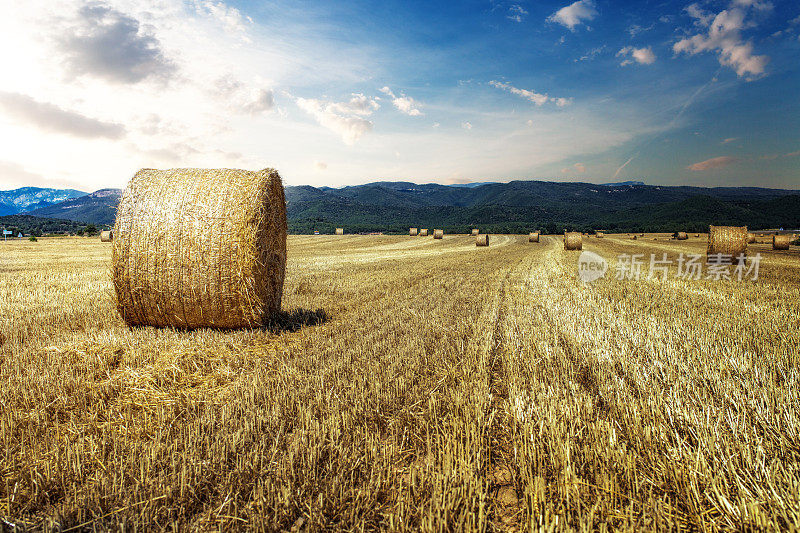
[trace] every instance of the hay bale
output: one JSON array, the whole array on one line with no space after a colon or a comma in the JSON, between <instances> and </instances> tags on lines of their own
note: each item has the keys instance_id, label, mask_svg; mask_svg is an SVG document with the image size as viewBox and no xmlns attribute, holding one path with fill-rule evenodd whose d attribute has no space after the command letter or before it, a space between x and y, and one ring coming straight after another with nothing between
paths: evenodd
<instances>
[{"instance_id":1,"label":"hay bale","mask_svg":"<svg viewBox=\"0 0 800 533\"><path fill-rule=\"evenodd\" d=\"M686 232L676 232L676 234L675 236L677 240L687 240L688 238L688 236Z\"/></svg>"},{"instance_id":2,"label":"hay bale","mask_svg":"<svg viewBox=\"0 0 800 533\"><path fill-rule=\"evenodd\" d=\"M111 231L102 231L100 235L100 241L103 242L112 242L113 238L113 232Z\"/></svg>"},{"instance_id":3,"label":"hay bale","mask_svg":"<svg viewBox=\"0 0 800 533\"><path fill-rule=\"evenodd\" d=\"M773 250L790 250L790 243L794 240L792 235L773 235L773 243L772 241Z\"/></svg>"},{"instance_id":4,"label":"hay bale","mask_svg":"<svg viewBox=\"0 0 800 533\"><path fill-rule=\"evenodd\" d=\"M443 237L443 230L441 229L434 229L434 233L433 235L434 239L442 239Z\"/></svg>"},{"instance_id":5,"label":"hay bale","mask_svg":"<svg viewBox=\"0 0 800 533\"><path fill-rule=\"evenodd\" d=\"M742 227L724 226L710 226L708 240L707 255L718 254L730 255L732 261L736 261L740 255L746 254L747 246L747 237L748 231L746 226Z\"/></svg>"},{"instance_id":6,"label":"hay bale","mask_svg":"<svg viewBox=\"0 0 800 533\"><path fill-rule=\"evenodd\" d=\"M419 234L421 236L427 236L428 234L428 229L420 229Z\"/></svg>"},{"instance_id":7,"label":"hay bale","mask_svg":"<svg viewBox=\"0 0 800 533\"><path fill-rule=\"evenodd\" d=\"M596 238L604 238L604 233L602 232L596 232L595 234Z\"/></svg>"},{"instance_id":8,"label":"hay bale","mask_svg":"<svg viewBox=\"0 0 800 533\"><path fill-rule=\"evenodd\" d=\"M480 234L476 236L476 246L482 247L483 246L489 246L489 238L488 234Z\"/></svg>"},{"instance_id":9,"label":"hay bale","mask_svg":"<svg viewBox=\"0 0 800 533\"><path fill-rule=\"evenodd\" d=\"M479 229L475 228L474 227L471 231L471 235L473 236L477 236L479 233Z\"/></svg>"},{"instance_id":10,"label":"hay bale","mask_svg":"<svg viewBox=\"0 0 800 533\"><path fill-rule=\"evenodd\" d=\"M633 235L632 237L631 235L631 240L636 240L638 239L637 235Z\"/></svg>"},{"instance_id":11,"label":"hay bale","mask_svg":"<svg viewBox=\"0 0 800 533\"><path fill-rule=\"evenodd\" d=\"M747 236L747 243L750 244L756 243L756 235L752 233L748 233Z\"/></svg>"},{"instance_id":12,"label":"hay bale","mask_svg":"<svg viewBox=\"0 0 800 533\"><path fill-rule=\"evenodd\" d=\"M540 236L539 232L532 232L530 233L529 234L529 241L527 242L532 242L536 243L540 242Z\"/></svg>"},{"instance_id":13,"label":"hay bale","mask_svg":"<svg viewBox=\"0 0 800 533\"><path fill-rule=\"evenodd\" d=\"M418 234L418 230L419 229L411 227L413 228L410 228L409 233L410 236L417 236Z\"/></svg>"},{"instance_id":14,"label":"hay bale","mask_svg":"<svg viewBox=\"0 0 800 533\"><path fill-rule=\"evenodd\" d=\"M118 310L127 324L187 328L210 327L226 329L264 325L272 315L280 310L285 271L287 223L284 190L278 171L267 169L255 172L230 169L178 169L164 170L142 169L132 178L121 199L114 228L112 272Z\"/></svg>"},{"instance_id":15,"label":"hay bale","mask_svg":"<svg viewBox=\"0 0 800 533\"><path fill-rule=\"evenodd\" d=\"M582 250L582 236L580 232L565 232L564 237L564 250Z\"/></svg>"},{"instance_id":16,"label":"hay bale","mask_svg":"<svg viewBox=\"0 0 800 533\"><path fill-rule=\"evenodd\" d=\"M701 235L699 233L694 236L697 238L699 238Z\"/></svg>"},{"instance_id":17,"label":"hay bale","mask_svg":"<svg viewBox=\"0 0 800 533\"><path fill-rule=\"evenodd\" d=\"M335 235L342 235L344 234L343 229L344 228L336 228L335 231Z\"/></svg>"}]
</instances>

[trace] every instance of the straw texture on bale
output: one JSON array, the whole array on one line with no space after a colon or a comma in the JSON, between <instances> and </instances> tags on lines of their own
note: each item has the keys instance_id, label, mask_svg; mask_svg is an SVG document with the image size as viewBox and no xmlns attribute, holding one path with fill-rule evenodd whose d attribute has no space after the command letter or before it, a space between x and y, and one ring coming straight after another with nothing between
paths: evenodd
<instances>
[{"instance_id":1,"label":"straw texture on bale","mask_svg":"<svg viewBox=\"0 0 800 533\"><path fill-rule=\"evenodd\" d=\"M335 234L338 235L344 235L343 228L336 228L335 230Z\"/></svg>"},{"instance_id":2,"label":"straw texture on bale","mask_svg":"<svg viewBox=\"0 0 800 533\"><path fill-rule=\"evenodd\" d=\"M442 239L443 237L443 230L439 229L434 229L434 233L433 235L434 239Z\"/></svg>"},{"instance_id":3,"label":"straw texture on bale","mask_svg":"<svg viewBox=\"0 0 800 533\"><path fill-rule=\"evenodd\" d=\"M686 232L677 232L676 235L676 239L679 240L687 240L688 238L688 236Z\"/></svg>"},{"instance_id":4,"label":"straw texture on bale","mask_svg":"<svg viewBox=\"0 0 800 533\"><path fill-rule=\"evenodd\" d=\"M179 169L165 170L143 169L132 178L121 199L114 228L112 271L118 309L127 324L187 328L210 327L228 329L263 325L272 315L280 310L285 271L287 223L284 190L278 171L267 169L255 172L230 169Z\"/></svg>"},{"instance_id":5,"label":"straw texture on bale","mask_svg":"<svg viewBox=\"0 0 800 533\"><path fill-rule=\"evenodd\" d=\"M422 236L427 236L428 234L428 229L420 229L419 235Z\"/></svg>"},{"instance_id":6,"label":"straw texture on bale","mask_svg":"<svg viewBox=\"0 0 800 533\"><path fill-rule=\"evenodd\" d=\"M113 238L113 232L111 231L102 231L100 235L100 238L101 242L112 242Z\"/></svg>"},{"instance_id":7,"label":"straw texture on bale","mask_svg":"<svg viewBox=\"0 0 800 533\"><path fill-rule=\"evenodd\" d=\"M582 236L580 232L565 232L564 237L564 250L582 250Z\"/></svg>"},{"instance_id":8,"label":"straw texture on bale","mask_svg":"<svg viewBox=\"0 0 800 533\"><path fill-rule=\"evenodd\" d=\"M479 233L479 229L475 228L474 227L471 231L471 235L473 236L477 236Z\"/></svg>"},{"instance_id":9,"label":"straw texture on bale","mask_svg":"<svg viewBox=\"0 0 800 533\"><path fill-rule=\"evenodd\" d=\"M742 227L724 226L710 226L709 231L707 253L708 255L717 254L723 254L730 257L732 261L736 261L740 255L746 254L747 246L747 237L748 231L746 226Z\"/></svg>"},{"instance_id":10,"label":"straw texture on bale","mask_svg":"<svg viewBox=\"0 0 800 533\"><path fill-rule=\"evenodd\" d=\"M529 233L529 242L531 242L538 243L540 240L540 236L539 232L533 232Z\"/></svg>"},{"instance_id":11,"label":"straw texture on bale","mask_svg":"<svg viewBox=\"0 0 800 533\"><path fill-rule=\"evenodd\" d=\"M756 235L752 233L748 233L747 236L747 243L750 244L756 243Z\"/></svg>"},{"instance_id":12,"label":"straw texture on bale","mask_svg":"<svg viewBox=\"0 0 800 533\"><path fill-rule=\"evenodd\" d=\"M476 236L476 246L489 246L489 235L487 234L480 234Z\"/></svg>"},{"instance_id":13,"label":"straw texture on bale","mask_svg":"<svg viewBox=\"0 0 800 533\"><path fill-rule=\"evenodd\" d=\"M416 236L418 233L418 229L416 228L410 228L409 233L410 236Z\"/></svg>"},{"instance_id":14,"label":"straw texture on bale","mask_svg":"<svg viewBox=\"0 0 800 533\"><path fill-rule=\"evenodd\" d=\"M773 235L773 250L790 250L790 244L793 239L791 235Z\"/></svg>"}]
</instances>

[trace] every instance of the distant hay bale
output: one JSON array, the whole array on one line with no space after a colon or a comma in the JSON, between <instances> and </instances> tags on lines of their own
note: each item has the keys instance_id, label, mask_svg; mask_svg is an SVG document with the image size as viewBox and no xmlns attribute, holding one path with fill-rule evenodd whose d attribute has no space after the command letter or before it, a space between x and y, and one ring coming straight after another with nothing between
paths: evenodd
<instances>
[{"instance_id":1,"label":"distant hay bale","mask_svg":"<svg viewBox=\"0 0 800 533\"><path fill-rule=\"evenodd\" d=\"M645 233L641 233L640 236L643 237L645 236Z\"/></svg>"},{"instance_id":2,"label":"distant hay bale","mask_svg":"<svg viewBox=\"0 0 800 533\"><path fill-rule=\"evenodd\" d=\"M409 233L410 236L417 236L418 234L418 229L416 228L410 228Z\"/></svg>"},{"instance_id":3,"label":"distant hay bale","mask_svg":"<svg viewBox=\"0 0 800 533\"><path fill-rule=\"evenodd\" d=\"M699 238L701 235L699 233L694 236L697 238Z\"/></svg>"},{"instance_id":4,"label":"distant hay bale","mask_svg":"<svg viewBox=\"0 0 800 533\"><path fill-rule=\"evenodd\" d=\"M476 246L489 246L489 235L487 234L480 234L476 236Z\"/></svg>"},{"instance_id":5,"label":"distant hay bale","mask_svg":"<svg viewBox=\"0 0 800 533\"><path fill-rule=\"evenodd\" d=\"M530 233L529 234L529 242L537 243L540 242L540 236L539 232L532 232Z\"/></svg>"},{"instance_id":6,"label":"distant hay bale","mask_svg":"<svg viewBox=\"0 0 800 533\"><path fill-rule=\"evenodd\" d=\"M688 238L688 236L686 232L676 232L676 239L679 240L687 240Z\"/></svg>"},{"instance_id":7,"label":"distant hay bale","mask_svg":"<svg viewBox=\"0 0 800 533\"><path fill-rule=\"evenodd\" d=\"M746 226L742 227L724 226L710 226L708 240L707 255L722 254L729 256L733 262L740 256L746 254L747 248L747 237L748 231Z\"/></svg>"},{"instance_id":8,"label":"distant hay bale","mask_svg":"<svg viewBox=\"0 0 800 533\"><path fill-rule=\"evenodd\" d=\"M443 237L443 230L441 229L434 229L434 233L433 235L434 239L442 239Z\"/></svg>"},{"instance_id":9,"label":"distant hay bale","mask_svg":"<svg viewBox=\"0 0 800 533\"><path fill-rule=\"evenodd\" d=\"M747 236L747 243L750 244L756 243L756 235L752 233L748 233Z\"/></svg>"},{"instance_id":10,"label":"distant hay bale","mask_svg":"<svg viewBox=\"0 0 800 533\"><path fill-rule=\"evenodd\" d=\"M287 225L284 189L278 172L270 168L255 172L231 169L178 169L164 170L142 169L132 178L121 198L114 227L112 273L118 309L126 324L189 328L208 327L228 329L263 325L280 309L285 272Z\"/></svg>"},{"instance_id":11,"label":"distant hay bale","mask_svg":"<svg viewBox=\"0 0 800 533\"><path fill-rule=\"evenodd\" d=\"M790 250L790 243L794 240L792 235L773 235L773 240L772 244L773 246L773 250Z\"/></svg>"},{"instance_id":12,"label":"distant hay bale","mask_svg":"<svg viewBox=\"0 0 800 533\"><path fill-rule=\"evenodd\" d=\"M633 235L632 237L631 235L631 240L636 240L638 239L637 235Z\"/></svg>"},{"instance_id":13,"label":"distant hay bale","mask_svg":"<svg viewBox=\"0 0 800 533\"><path fill-rule=\"evenodd\" d=\"M604 238L604 233L602 232L596 232L595 234L596 238Z\"/></svg>"},{"instance_id":14,"label":"distant hay bale","mask_svg":"<svg viewBox=\"0 0 800 533\"><path fill-rule=\"evenodd\" d=\"M477 236L479 233L479 229L475 228L474 227L471 231L471 235L473 236Z\"/></svg>"},{"instance_id":15,"label":"distant hay bale","mask_svg":"<svg viewBox=\"0 0 800 533\"><path fill-rule=\"evenodd\" d=\"M100 238L101 242L112 242L113 238L113 232L111 231L102 231L100 235Z\"/></svg>"},{"instance_id":16,"label":"distant hay bale","mask_svg":"<svg viewBox=\"0 0 800 533\"><path fill-rule=\"evenodd\" d=\"M582 250L582 236L580 232L565 232L564 237L564 250Z\"/></svg>"},{"instance_id":17,"label":"distant hay bale","mask_svg":"<svg viewBox=\"0 0 800 533\"><path fill-rule=\"evenodd\" d=\"M428 229L420 229L419 234L421 236L428 236Z\"/></svg>"},{"instance_id":18,"label":"distant hay bale","mask_svg":"<svg viewBox=\"0 0 800 533\"><path fill-rule=\"evenodd\" d=\"M336 228L335 233L335 235L342 235L344 234L343 229L344 228Z\"/></svg>"}]
</instances>

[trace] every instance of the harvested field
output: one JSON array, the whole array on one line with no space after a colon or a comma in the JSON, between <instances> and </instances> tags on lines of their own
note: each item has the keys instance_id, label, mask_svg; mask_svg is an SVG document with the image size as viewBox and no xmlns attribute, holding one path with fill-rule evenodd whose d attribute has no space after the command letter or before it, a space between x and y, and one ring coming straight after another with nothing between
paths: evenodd
<instances>
[{"instance_id":1,"label":"harvested field","mask_svg":"<svg viewBox=\"0 0 800 533\"><path fill-rule=\"evenodd\" d=\"M800 377L799 373L800 249L773 251L771 243L749 245L748 256L762 255L758 280L687 280L671 275L666 279L616 280L619 254L706 254L704 239L677 242L653 233L638 240L611 234L602 239L587 239L583 247L608 259L608 275L588 285L576 280L578 253L563 250L562 236L541 236L541 246L527 246L528 236L492 235L489 248L477 248L472 235L449 235L441 241L394 236L289 236L282 314L267 327L251 330L128 329L118 316L109 273L112 248L93 237L0 243L0 472L0 518L26 527L108 529L121 524L147 530L289 529L496 530L581 529L790 529L800 522Z\"/></svg>"}]
</instances>

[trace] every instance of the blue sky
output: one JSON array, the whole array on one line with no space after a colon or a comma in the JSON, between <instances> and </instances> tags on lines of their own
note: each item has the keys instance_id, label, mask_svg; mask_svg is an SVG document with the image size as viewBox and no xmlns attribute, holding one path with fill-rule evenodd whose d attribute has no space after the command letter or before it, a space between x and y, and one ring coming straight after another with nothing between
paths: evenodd
<instances>
[{"instance_id":1,"label":"blue sky","mask_svg":"<svg viewBox=\"0 0 800 533\"><path fill-rule=\"evenodd\" d=\"M538 179L602 182L632 180L669 185L800 187L800 4L761 0L614 3L595 0L573 2L477 1L442 3L420 2L253 2L120 0L111 2L33 2L6 15L0 25L0 44L16 52L0 57L0 69L16 73L0 82L0 190L24 185L71 186L86 190L123 185L139 167L277 167L287 184L344 185L380 180L452 183L489 180Z\"/></svg>"}]
</instances>

